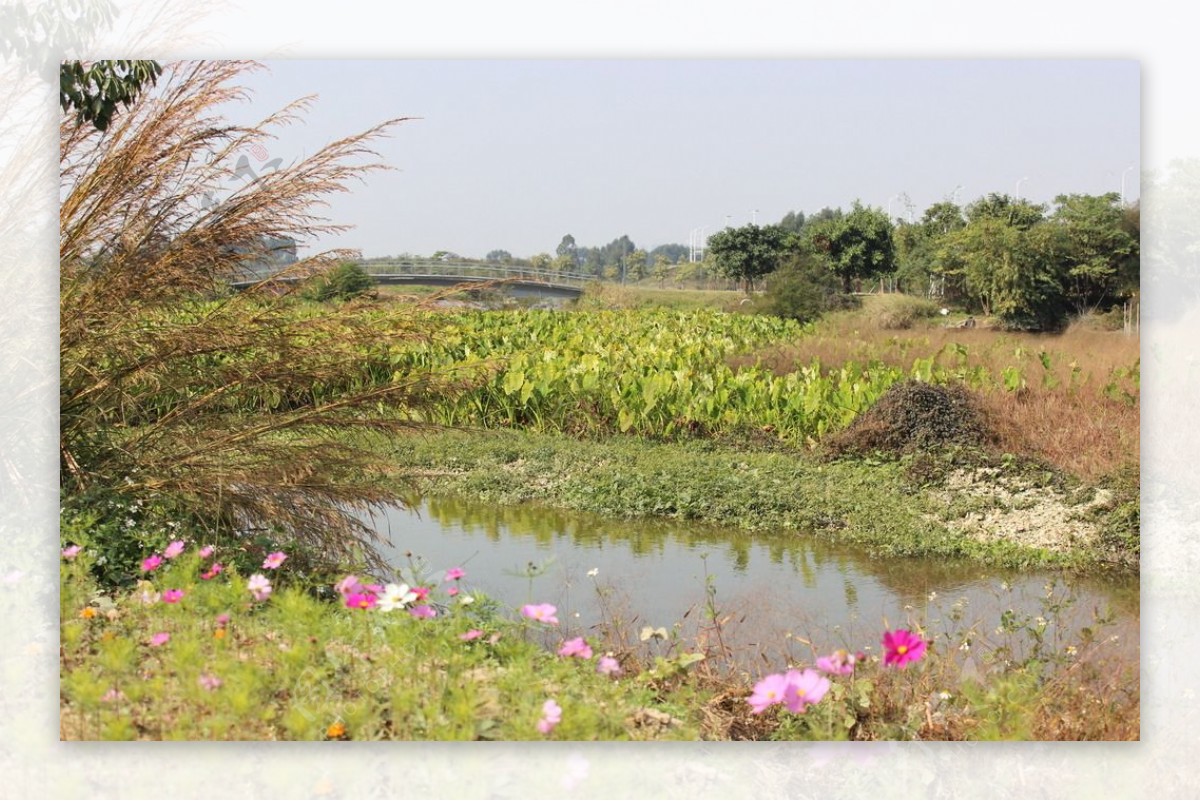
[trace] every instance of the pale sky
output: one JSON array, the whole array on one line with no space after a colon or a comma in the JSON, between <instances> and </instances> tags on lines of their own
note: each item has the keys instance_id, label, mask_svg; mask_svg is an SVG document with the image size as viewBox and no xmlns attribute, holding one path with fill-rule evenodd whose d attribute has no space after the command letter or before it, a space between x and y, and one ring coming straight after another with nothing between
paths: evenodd
<instances>
[{"instance_id":1,"label":"pale sky","mask_svg":"<svg viewBox=\"0 0 1200 801\"><path fill-rule=\"evenodd\" d=\"M323 245L359 248L366 257L447 250L475 258L499 248L520 256L553 251L564 234L572 233L580 246L598 246L626 233L645 250L664 243L687 244L693 229L776 222L792 209L812 213L826 206L847 208L855 200L905 215L905 192L918 215L930 204L954 195L964 204L994 190L1048 203L1057 194L1121 191L1131 200L1139 198L1140 69L1134 60L615 60L275 61L247 80L255 102L232 110L239 121L263 115L305 94L319 96L304 125L283 130L266 158L294 159L390 117L415 115L377 148L394 172L375 174L332 202L329 216L356 229Z\"/></svg>"}]
</instances>

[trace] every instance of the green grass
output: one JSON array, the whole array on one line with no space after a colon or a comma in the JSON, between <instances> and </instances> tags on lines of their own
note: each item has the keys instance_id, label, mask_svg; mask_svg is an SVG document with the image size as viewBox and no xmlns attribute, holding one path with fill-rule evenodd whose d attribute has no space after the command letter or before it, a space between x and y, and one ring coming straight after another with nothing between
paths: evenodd
<instances>
[{"instance_id":1,"label":"green grass","mask_svg":"<svg viewBox=\"0 0 1200 801\"><path fill-rule=\"evenodd\" d=\"M827 461L807 452L784 450L768 451L704 441L660 444L623 436L594 441L516 431L492 432L440 432L401 438L385 445L398 471L421 482L428 491L458 494L501 505L533 502L620 518L655 516L728 526L776 537L792 532L864 548L877 557L925 557L974 560L999 567L1086 567L1103 563L1103 555L1083 549L1061 553L1004 542L982 542L945 527L946 503L931 494L958 459L983 458L972 454L946 455L941 461L926 459ZM1027 468L1018 462L998 466L1017 477ZM977 511L977 503L963 502L961 512Z\"/></svg>"},{"instance_id":2,"label":"green grass","mask_svg":"<svg viewBox=\"0 0 1200 801\"><path fill-rule=\"evenodd\" d=\"M244 580L229 570L209 581L199 578L204 566L194 552L163 565L131 593L101 594L88 577L87 551L62 567L62 735L64 739L283 740L696 739L696 724L681 718L671 725L650 729L637 723L640 717L660 711L657 696L663 685L626 675L609 677L597 671L597 658L557 657L553 651L564 637L556 627L526 621L477 597L470 606L459 603L469 589L452 598L433 590L441 615L420 620L401 610L350 610L329 587L289 585L289 570L268 571L278 588L264 601L253 600ZM555 699L563 711L561 724L545 735L536 729L547 699ZM170 587L183 590L183 598L170 605L157 596ZM484 635L467 642L459 636L475 628Z\"/></svg>"}]
</instances>

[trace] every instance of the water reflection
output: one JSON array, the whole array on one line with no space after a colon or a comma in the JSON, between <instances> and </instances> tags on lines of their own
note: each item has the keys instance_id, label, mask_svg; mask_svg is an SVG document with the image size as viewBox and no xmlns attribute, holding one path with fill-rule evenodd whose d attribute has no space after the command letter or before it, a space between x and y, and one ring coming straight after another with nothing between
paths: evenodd
<instances>
[{"instance_id":1,"label":"water reflection","mask_svg":"<svg viewBox=\"0 0 1200 801\"><path fill-rule=\"evenodd\" d=\"M415 510L394 508L376 519L376 526L394 545L384 553L399 567L407 564L405 553L419 555L434 572L459 564L468 568L468 584L511 607L531 601L555 603L567 628L586 631L618 617L627 625L679 626L684 634L699 632L707 624L705 584L714 586L720 613L728 616L740 643L755 646L769 662L789 655L795 637L813 641L815 648L875 644L884 621L894 626L918 618L931 628L992 633L1006 608L1031 617L1044 613L1048 587L1053 598L1073 598L1072 609L1055 615L1047 636L1069 637L1107 608L1118 617L1126 656L1137 657L1138 580L1065 579L1052 574L999 571L950 560L880 559L797 532L757 535L689 522L656 520L623 521L531 505L494 506L457 498L430 498ZM530 565L549 564L544 573L531 580L526 576Z\"/></svg>"}]
</instances>

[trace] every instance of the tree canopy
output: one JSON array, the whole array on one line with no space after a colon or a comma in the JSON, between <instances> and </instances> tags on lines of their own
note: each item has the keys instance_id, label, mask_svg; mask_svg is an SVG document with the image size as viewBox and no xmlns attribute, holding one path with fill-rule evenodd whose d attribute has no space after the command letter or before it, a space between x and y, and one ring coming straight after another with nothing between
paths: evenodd
<instances>
[{"instance_id":1,"label":"tree canopy","mask_svg":"<svg viewBox=\"0 0 1200 801\"><path fill-rule=\"evenodd\" d=\"M745 290L749 291L754 281L775 270L790 240L790 235L779 226L760 226L752 224L738 228L727 228L708 238L708 251L720 273L741 282Z\"/></svg>"}]
</instances>

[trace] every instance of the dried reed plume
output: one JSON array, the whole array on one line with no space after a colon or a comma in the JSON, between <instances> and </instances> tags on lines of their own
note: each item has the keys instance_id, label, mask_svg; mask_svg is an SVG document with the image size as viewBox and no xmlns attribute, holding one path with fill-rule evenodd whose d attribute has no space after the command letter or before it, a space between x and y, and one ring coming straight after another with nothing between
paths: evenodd
<instances>
[{"instance_id":1,"label":"dried reed plume","mask_svg":"<svg viewBox=\"0 0 1200 801\"><path fill-rule=\"evenodd\" d=\"M298 101L255 126L233 126L218 116L218 107L246 96L235 80L258 65L240 62L191 62L168 66L155 89L143 95L102 134L64 114L61 126L61 420L61 477L67 494L98 486L125 493L157 494L224 520L236 529L269 525L331 558L348 557L373 538L352 513L395 496L376 480L384 466L367 452L346 445L355 430L393 431L415 425L413 411L458 388L451 377L392 370L396 353L423 336L417 317L404 307L393 307L369 326L353 308L305 313L265 283L235 294L227 287L270 237L289 237L303 243L342 229L317 214L329 193L347 191L348 182L380 168L369 145L401 119L334 142L307 159L254 178L216 202L202 203L221 189L232 155L270 139L273 127L295 122L306 101ZM348 255L332 250L300 261L288 270L301 277L319 273ZM364 380L363 362L375 368L373 381Z\"/></svg>"}]
</instances>

